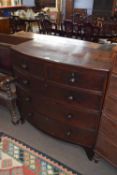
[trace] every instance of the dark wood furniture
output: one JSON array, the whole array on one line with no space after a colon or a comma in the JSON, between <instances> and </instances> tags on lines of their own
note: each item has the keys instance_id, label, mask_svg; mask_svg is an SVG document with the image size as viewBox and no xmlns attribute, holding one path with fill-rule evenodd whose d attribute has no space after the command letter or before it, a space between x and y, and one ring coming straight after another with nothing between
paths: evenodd
<instances>
[{"instance_id":1,"label":"dark wood furniture","mask_svg":"<svg viewBox=\"0 0 117 175\"><path fill-rule=\"evenodd\" d=\"M0 34L0 72L11 74L12 74L12 65L11 61L10 48L13 45L17 45L24 42L31 40L34 37L30 37L30 36L26 38L26 35L24 39L24 37L21 37L16 35L12 36L4 34ZM23 35L23 32L22 33ZM20 36L20 33L19 34Z\"/></svg>"},{"instance_id":2,"label":"dark wood furniture","mask_svg":"<svg viewBox=\"0 0 117 175\"><path fill-rule=\"evenodd\" d=\"M74 4L74 0L69 0L65 1L65 18L68 19L72 19L73 12Z\"/></svg>"},{"instance_id":3,"label":"dark wood furniture","mask_svg":"<svg viewBox=\"0 0 117 175\"><path fill-rule=\"evenodd\" d=\"M108 45L105 46L98 44L77 40L46 35L46 36L40 34L38 39L21 44L12 47L12 61L14 74L17 80L17 86L18 104L21 115L22 121L27 120L33 125L37 128L51 135L61 139L72 143L79 144L86 148L86 150L93 150L96 142L97 135L104 99L110 71L112 63L111 52L112 46Z\"/></svg>"},{"instance_id":4,"label":"dark wood furniture","mask_svg":"<svg viewBox=\"0 0 117 175\"><path fill-rule=\"evenodd\" d=\"M15 83L15 79L12 75L12 65L11 60L10 49L12 45L16 45L23 42L28 41L31 39L29 38L23 38L14 36L14 37L3 34L0 34L0 105L1 105L5 107L10 111L11 115L11 119L12 123L17 124L19 121L18 114L17 116L16 99L16 94Z\"/></svg>"},{"instance_id":5,"label":"dark wood furniture","mask_svg":"<svg viewBox=\"0 0 117 175\"><path fill-rule=\"evenodd\" d=\"M9 34L10 32L10 22L8 17L0 17L0 33L5 33Z\"/></svg>"},{"instance_id":6,"label":"dark wood furniture","mask_svg":"<svg viewBox=\"0 0 117 175\"><path fill-rule=\"evenodd\" d=\"M6 108L10 111L11 115L11 122L14 124L18 124L20 120L20 119L17 114L16 99L16 90L14 82L16 80L11 76L10 76L7 74L0 73L0 105L2 105L6 107L8 107Z\"/></svg>"},{"instance_id":7,"label":"dark wood furniture","mask_svg":"<svg viewBox=\"0 0 117 175\"><path fill-rule=\"evenodd\" d=\"M116 106L117 102L117 49L116 49L114 57L114 62L111 75L110 76L108 89L106 94L105 101L102 113L101 120L97 142L95 150L96 155L96 159L100 156L107 160L108 161L113 165L116 167L117 167L117 104Z\"/></svg>"}]
</instances>

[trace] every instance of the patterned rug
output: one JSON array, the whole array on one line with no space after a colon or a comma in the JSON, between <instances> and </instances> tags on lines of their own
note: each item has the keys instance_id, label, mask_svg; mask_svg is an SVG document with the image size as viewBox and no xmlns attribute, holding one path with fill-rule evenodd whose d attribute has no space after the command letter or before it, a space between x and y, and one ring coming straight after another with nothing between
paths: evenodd
<instances>
[{"instance_id":1,"label":"patterned rug","mask_svg":"<svg viewBox=\"0 0 117 175\"><path fill-rule=\"evenodd\" d=\"M76 172L68 167L46 155L46 154L39 151L14 138L5 134L0 132L0 175L81 175L80 173Z\"/></svg>"}]
</instances>

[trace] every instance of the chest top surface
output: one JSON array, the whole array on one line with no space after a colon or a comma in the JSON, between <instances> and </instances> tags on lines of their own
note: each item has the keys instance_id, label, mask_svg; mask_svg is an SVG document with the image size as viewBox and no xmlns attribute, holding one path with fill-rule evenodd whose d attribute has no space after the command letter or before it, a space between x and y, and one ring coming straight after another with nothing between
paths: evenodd
<instances>
[{"instance_id":1,"label":"chest top surface","mask_svg":"<svg viewBox=\"0 0 117 175\"><path fill-rule=\"evenodd\" d=\"M104 71L108 71L111 69L112 65L112 50L113 46L108 44L103 45L101 44L94 43L80 40L73 39L60 37L56 36L52 36L39 34L39 35L34 38L30 41L20 44L16 46L12 46L12 49L25 55L41 59L46 60L50 62L54 62L59 63L82 67L92 69L100 70Z\"/></svg>"}]
</instances>

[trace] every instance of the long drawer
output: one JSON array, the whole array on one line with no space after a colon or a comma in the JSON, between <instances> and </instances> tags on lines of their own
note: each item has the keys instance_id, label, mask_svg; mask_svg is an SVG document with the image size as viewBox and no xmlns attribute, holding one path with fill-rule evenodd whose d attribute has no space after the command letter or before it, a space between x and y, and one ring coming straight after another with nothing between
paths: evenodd
<instances>
[{"instance_id":1,"label":"long drawer","mask_svg":"<svg viewBox=\"0 0 117 175\"><path fill-rule=\"evenodd\" d=\"M77 127L72 127L61 122L59 122L55 120L51 119L40 114L34 114L33 117L29 117L28 120L32 124L38 128L51 135L62 139L68 141L69 141L76 144L80 144L85 146L93 148L92 147L94 146L96 138L96 132L91 131L83 129L75 128Z\"/></svg>"},{"instance_id":2,"label":"long drawer","mask_svg":"<svg viewBox=\"0 0 117 175\"><path fill-rule=\"evenodd\" d=\"M53 99L53 100L68 104L72 105L72 106L88 108L89 109L93 109L99 111L101 111L100 110L102 106L102 96L95 94L89 93L81 90L69 88L63 87L59 85L58 86L51 83L43 84L43 88L42 89L42 84L37 83L37 86L33 86L33 88L35 88L38 90L33 90L34 92L35 97L34 97L36 102L36 100L37 96L41 94L42 95L49 98Z\"/></svg>"}]
</instances>

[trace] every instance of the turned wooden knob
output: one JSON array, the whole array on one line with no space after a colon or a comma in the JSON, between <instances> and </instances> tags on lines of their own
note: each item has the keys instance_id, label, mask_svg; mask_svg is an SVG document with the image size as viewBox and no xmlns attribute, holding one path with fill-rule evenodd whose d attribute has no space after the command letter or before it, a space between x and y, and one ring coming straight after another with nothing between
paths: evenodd
<instances>
[{"instance_id":1,"label":"turned wooden knob","mask_svg":"<svg viewBox=\"0 0 117 175\"><path fill-rule=\"evenodd\" d=\"M23 84L26 85L30 84L29 83L29 81L27 80L23 80Z\"/></svg>"},{"instance_id":2,"label":"turned wooden knob","mask_svg":"<svg viewBox=\"0 0 117 175\"><path fill-rule=\"evenodd\" d=\"M21 64L21 67L24 69L28 69L28 65L24 63L25 64Z\"/></svg>"},{"instance_id":3,"label":"turned wooden knob","mask_svg":"<svg viewBox=\"0 0 117 175\"><path fill-rule=\"evenodd\" d=\"M68 137L71 136L72 132L71 134L71 131L67 131L66 134Z\"/></svg>"},{"instance_id":4,"label":"turned wooden knob","mask_svg":"<svg viewBox=\"0 0 117 175\"><path fill-rule=\"evenodd\" d=\"M72 119L73 117L73 115L72 114L68 114L67 117L67 119Z\"/></svg>"},{"instance_id":5,"label":"turned wooden knob","mask_svg":"<svg viewBox=\"0 0 117 175\"><path fill-rule=\"evenodd\" d=\"M33 115L32 111L31 113L30 111L28 114L28 117L32 117Z\"/></svg>"},{"instance_id":6,"label":"turned wooden knob","mask_svg":"<svg viewBox=\"0 0 117 175\"><path fill-rule=\"evenodd\" d=\"M68 96L68 100L71 101L75 100L74 99L74 96L72 95L70 96Z\"/></svg>"},{"instance_id":7,"label":"turned wooden knob","mask_svg":"<svg viewBox=\"0 0 117 175\"><path fill-rule=\"evenodd\" d=\"M25 97L25 102L30 102L31 100L31 98L29 97Z\"/></svg>"},{"instance_id":8,"label":"turned wooden knob","mask_svg":"<svg viewBox=\"0 0 117 175\"><path fill-rule=\"evenodd\" d=\"M75 83L76 81L75 77L72 77L72 79L71 77L69 81L72 83Z\"/></svg>"}]
</instances>

